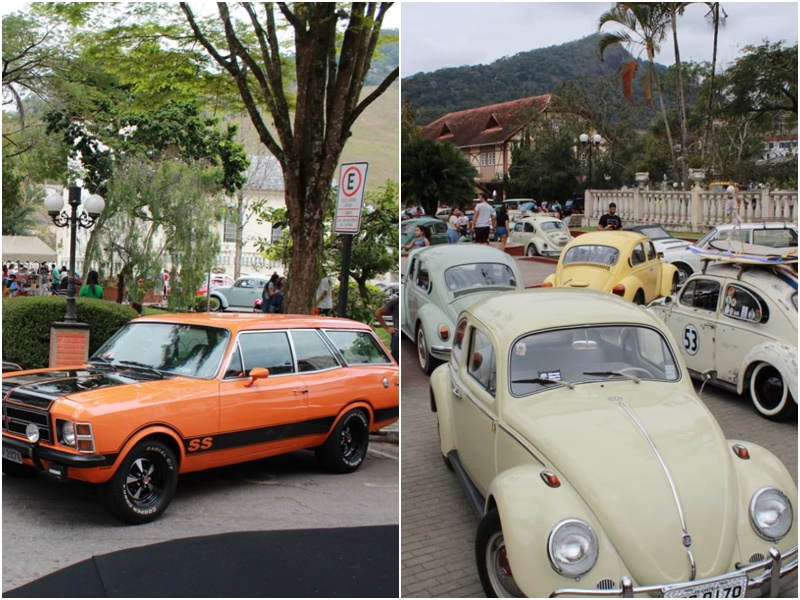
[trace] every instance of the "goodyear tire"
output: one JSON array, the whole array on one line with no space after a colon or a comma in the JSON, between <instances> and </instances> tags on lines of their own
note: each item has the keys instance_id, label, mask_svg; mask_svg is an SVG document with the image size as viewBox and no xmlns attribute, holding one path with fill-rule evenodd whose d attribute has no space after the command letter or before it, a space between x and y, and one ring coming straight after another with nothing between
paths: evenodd
<instances>
[{"instance_id":1,"label":"goodyear tire","mask_svg":"<svg viewBox=\"0 0 800 600\"><path fill-rule=\"evenodd\" d=\"M476 536L476 560L480 580L487 597L511 598L524 596L515 583L507 555L499 514L496 508L490 511L481 519Z\"/></svg>"},{"instance_id":2,"label":"goodyear tire","mask_svg":"<svg viewBox=\"0 0 800 600\"><path fill-rule=\"evenodd\" d=\"M144 440L135 446L125 458L111 480L101 486L101 496L110 512L122 520L132 524L141 524L150 522L160 517L168 507L175 494L178 478L178 465L175 455L168 445L156 440Z\"/></svg>"},{"instance_id":3,"label":"goodyear tire","mask_svg":"<svg viewBox=\"0 0 800 600\"><path fill-rule=\"evenodd\" d=\"M781 374L774 366L762 362L755 367L750 378L750 393L753 404L761 415L770 420L779 421L787 420L796 413L796 404Z\"/></svg>"},{"instance_id":4,"label":"goodyear tire","mask_svg":"<svg viewBox=\"0 0 800 600\"><path fill-rule=\"evenodd\" d=\"M316 449L317 459L324 468L334 473L350 473L359 468L365 458L369 441L369 424L367 416L362 410L355 409L348 412L341 418L324 444Z\"/></svg>"}]
</instances>

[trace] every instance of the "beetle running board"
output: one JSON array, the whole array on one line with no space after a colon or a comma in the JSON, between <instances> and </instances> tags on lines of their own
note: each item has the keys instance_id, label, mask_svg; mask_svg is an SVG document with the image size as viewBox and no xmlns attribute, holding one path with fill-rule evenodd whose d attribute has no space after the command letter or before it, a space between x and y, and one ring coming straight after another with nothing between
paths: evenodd
<instances>
[{"instance_id":1,"label":"beetle running board","mask_svg":"<svg viewBox=\"0 0 800 600\"><path fill-rule=\"evenodd\" d=\"M460 462L457 450L452 450L446 455L451 464L466 494L469 503L477 520L480 520L484 514L485 499L469 478Z\"/></svg>"}]
</instances>

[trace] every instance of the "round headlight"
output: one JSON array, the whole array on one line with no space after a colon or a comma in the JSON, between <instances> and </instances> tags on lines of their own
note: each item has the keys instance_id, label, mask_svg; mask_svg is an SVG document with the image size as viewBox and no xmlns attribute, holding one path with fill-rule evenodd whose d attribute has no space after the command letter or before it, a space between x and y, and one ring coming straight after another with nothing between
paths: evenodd
<instances>
[{"instance_id":1,"label":"round headlight","mask_svg":"<svg viewBox=\"0 0 800 600\"><path fill-rule=\"evenodd\" d=\"M30 442L35 444L39 441L40 437L40 432L37 426L33 423L29 423L26 427L26 436Z\"/></svg>"},{"instance_id":2,"label":"round headlight","mask_svg":"<svg viewBox=\"0 0 800 600\"><path fill-rule=\"evenodd\" d=\"M557 524L551 532L548 542L548 553L553 569L560 574L570 577L578 577L589 571L595 564L598 554L598 544L596 536L592 528L586 523L577 519L568 519Z\"/></svg>"},{"instance_id":3,"label":"round headlight","mask_svg":"<svg viewBox=\"0 0 800 600\"><path fill-rule=\"evenodd\" d=\"M62 425L62 440L65 445L73 447L75 446L75 438L74 427L73 423L68 421L64 421Z\"/></svg>"},{"instance_id":4,"label":"round headlight","mask_svg":"<svg viewBox=\"0 0 800 600\"><path fill-rule=\"evenodd\" d=\"M750 504L750 516L752 525L759 536L769 541L776 541L782 539L791 529L793 521L793 511L789 499L779 490L775 488L763 488L755 493Z\"/></svg>"}]
</instances>

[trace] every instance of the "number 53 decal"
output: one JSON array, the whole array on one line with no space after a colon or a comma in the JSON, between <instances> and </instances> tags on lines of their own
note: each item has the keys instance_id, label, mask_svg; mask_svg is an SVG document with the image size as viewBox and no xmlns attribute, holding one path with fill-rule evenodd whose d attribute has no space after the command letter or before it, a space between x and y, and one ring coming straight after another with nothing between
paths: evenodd
<instances>
[{"instance_id":1,"label":"number 53 decal","mask_svg":"<svg viewBox=\"0 0 800 600\"><path fill-rule=\"evenodd\" d=\"M689 324L684 328L682 340L684 348L689 355L694 355L698 352L699 346L699 337L697 329L693 325Z\"/></svg>"}]
</instances>

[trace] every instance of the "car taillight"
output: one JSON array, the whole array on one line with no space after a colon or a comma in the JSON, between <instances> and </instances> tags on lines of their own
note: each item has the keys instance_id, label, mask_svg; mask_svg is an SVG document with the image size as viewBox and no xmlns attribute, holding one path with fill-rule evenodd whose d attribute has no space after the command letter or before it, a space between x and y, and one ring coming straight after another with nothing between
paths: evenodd
<instances>
[{"instance_id":1,"label":"car taillight","mask_svg":"<svg viewBox=\"0 0 800 600\"><path fill-rule=\"evenodd\" d=\"M612 289L612 293L619 296L624 297L625 293L625 286L622 284L618 284Z\"/></svg>"}]
</instances>

